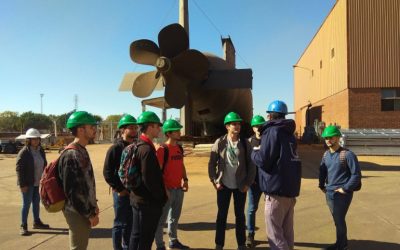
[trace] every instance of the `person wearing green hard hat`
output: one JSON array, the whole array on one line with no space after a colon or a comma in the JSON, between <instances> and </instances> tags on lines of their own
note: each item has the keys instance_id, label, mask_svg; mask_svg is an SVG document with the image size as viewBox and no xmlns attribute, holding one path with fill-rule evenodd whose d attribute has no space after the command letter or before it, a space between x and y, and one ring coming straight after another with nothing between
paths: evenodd
<instances>
[{"instance_id":1,"label":"person wearing green hard hat","mask_svg":"<svg viewBox=\"0 0 400 250\"><path fill-rule=\"evenodd\" d=\"M88 245L90 230L99 223L99 210L96 197L95 180L92 164L86 147L89 142L95 139L96 133L97 122L91 114L85 111L77 111L70 115L67 121L67 128L71 130L72 134L75 138L73 142L67 147L69 149L63 151L58 161L58 166L59 176L66 195L65 205L63 211L64 216L69 227L70 248L82 249L86 249Z\"/></svg>"},{"instance_id":2,"label":"person wearing green hard hat","mask_svg":"<svg viewBox=\"0 0 400 250\"><path fill-rule=\"evenodd\" d=\"M357 157L353 152L340 146L339 140L342 134L338 127L333 125L330 125L325 128L322 135L329 149L324 153L320 166L319 177L319 188L325 193L326 201L334 221L336 229L336 242L324 249L332 250L335 249L348 249L347 228L345 218L353 197L353 192L358 191L361 187L361 171Z\"/></svg>"},{"instance_id":3,"label":"person wearing green hard hat","mask_svg":"<svg viewBox=\"0 0 400 250\"><path fill-rule=\"evenodd\" d=\"M258 169L258 173L259 177L258 182L260 189L266 195L265 204L265 220L266 228L269 244L272 249L294 249L294 209L296 202L296 197L300 195L301 177L301 161L297 153L297 142L294 133L296 125L294 119L285 119L288 112L287 106L283 101L275 100L269 104L266 111L268 115L268 121L263 124L261 128L261 139L259 147L253 147L252 154L252 159Z\"/></svg>"},{"instance_id":4,"label":"person wearing green hard hat","mask_svg":"<svg viewBox=\"0 0 400 250\"><path fill-rule=\"evenodd\" d=\"M163 212L159 222L155 237L156 249L165 249L165 244L163 240L163 231L164 225L167 220L168 226L169 243L168 245L169 249L189 249L189 247L181 243L178 239L177 231L183 203L184 196L184 192L188 191L188 180L184 163L184 152L182 146L177 143L180 139L182 126L179 122L173 119L168 119L163 123L162 130L168 140L157 149L157 156L163 173L164 183L168 193L169 198L163 209Z\"/></svg>"},{"instance_id":5,"label":"person wearing green hard hat","mask_svg":"<svg viewBox=\"0 0 400 250\"><path fill-rule=\"evenodd\" d=\"M133 143L137 135L137 121L131 114L125 114L120 119L117 127L118 127L121 137L116 139L112 146L107 151L103 169L103 175L113 192L114 219L112 231L112 240L114 249L122 249L129 246L129 243L132 226L132 210L129 197L129 191L125 188L120 179L118 173L120 166L122 152L124 148Z\"/></svg>"},{"instance_id":6,"label":"person wearing green hard hat","mask_svg":"<svg viewBox=\"0 0 400 250\"><path fill-rule=\"evenodd\" d=\"M255 223L256 219L255 219L258 208L260 197L261 199L262 192L260 189L258 182L258 171L256 167L256 175L254 183L250 187L248 191L248 200L247 215L246 226L248 233L246 241L246 246L252 249L255 245L254 239L255 237ZM257 115L252 118L251 122L251 126L253 130L254 134L249 139L250 144L251 148L260 146L261 137L259 129L265 123L265 119L259 115Z\"/></svg>"},{"instance_id":7,"label":"person wearing green hard hat","mask_svg":"<svg viewBox=\"0 0 400 250\"><path fill-rule=\"evenodd\" d=\"M217 192L217 202L218 208L216 224L215 249L223 249L225 238L226 223L231 197L233 194L235 216L236 218L236 238L239 249L246 249L246 236L245 215L244 211L247 191L254 181L256 172L255 166L252 162L250 156L251 150L251 146L248 140L244 138L240 138L241 125L242 119L236 112L229 112L224 119L224 125L227 130L227 134L217 139L212 147L208 167L208 171L210 180Z\"/></svg>"},{"instance_id":8,"label":"person wearing green hard hat","mask_svg":"<svg viewBox=\"0 0 400 250\"><path fill-rule=\"evenodd\" d=\"M151 249L159 222L162 214L162 210L167 200L167 195L163 179L163 174L156 155L156 148L152 141L159 136L162 124L158 116L153 111L145 111L138 117L137 122L139 126L140 135L137 144L137 150L135 156L135 163L140 166L141 174L141 182L139 187L131 191L130 196L132 208L133 221L132 226L132 231L129 244L131 249L136 249L135 246L139 246L138 249Z\"/></svg>"}]
</instances>

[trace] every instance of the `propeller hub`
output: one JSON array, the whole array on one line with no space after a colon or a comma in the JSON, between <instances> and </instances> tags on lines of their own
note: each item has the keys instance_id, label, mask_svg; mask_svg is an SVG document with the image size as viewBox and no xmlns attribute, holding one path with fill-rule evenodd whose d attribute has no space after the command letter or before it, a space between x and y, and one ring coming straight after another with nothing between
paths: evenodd
<instances>
[{"instance_id":1,"label":"propeller hub","mask_svg":"<svg viewBox=\"0 0 400 250\"><path fill-rule=\"evenodd\" d=\"M170 69L171 65L170 60L168 58L164 57L159 57L157 60L155 65L159 71L164 72L166 72Z\"/></svg>"}]
</instances>

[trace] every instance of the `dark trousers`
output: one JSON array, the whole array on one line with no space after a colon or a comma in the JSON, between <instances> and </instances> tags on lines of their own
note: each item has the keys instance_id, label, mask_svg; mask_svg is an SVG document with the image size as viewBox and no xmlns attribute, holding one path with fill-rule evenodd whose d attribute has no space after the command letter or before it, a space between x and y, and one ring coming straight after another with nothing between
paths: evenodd
<instances>
[{"instance_id":1,"label":"dark trousers","mask_svg":"<svg viewBox=\"0 0 400 250\"><path fill-rule=\"evenodd\" d=\"M258 209L259 201L262 194L262 192L259 187L258 184L252 184L248 191L248 199L247 220L247 229L249 234L253 234L254 236L255 230L255 221L256 213Z\"/></svg>"},{"instance_id":2,"label":"dark trousers","mask_svg":"<svg viewBox=\"0 0 400 250\"><path fill-rule=\"evenodd\" d=\"M123 196L118 196L118 192L113 192L113 199L114 213L115 215L113 224L112 233L113 247L115 250L128 249L130 238L132 226L132 208L130 204L129 195Z\"/></svg>"},{"instance_id":3,"label":"dark trousers","mask_svg":"<svg viewBox=\"0 0 400 250\"><path fill-rule=\"evenodd\" d=\"M150 250L154 240L155 234L162 212L163 205L158 204L148 204L144 205L136 205L132 206L132 228L129 246L129 250Z\"/></svg>"},{"instance_id":4,"label":"dark trousers","mask_svg":"<svg viewBox=\"0 0 400 250\"><path fill-rule=\"evenodd\" d=\"M336 229L336 244L338 249L341 250L346 248L348 244L347 235L347 228L345 218L353 197L353 193L343 194L337 192L329 191L326 194L326 198L327 204L333 217Z\"/></svg>"},{"instance_id":5,"label":"dark trousers","mask_svg":"<svg viewBox=\"0 0 400 250\"><path fill-rule=\"evenodd\" d=\"M244 212L246 197L246 193L242 193L237 189L230 189L225 187L221 190L217 191L217 199L218 211L216 223L216 232L215 243L220 246L224 246L226 225L230 202L233 193L234 205L234 209L236 220L235 219L236 231L236 237L238 246L245 246L245 216Z\"/></svg>"}]
</instances>

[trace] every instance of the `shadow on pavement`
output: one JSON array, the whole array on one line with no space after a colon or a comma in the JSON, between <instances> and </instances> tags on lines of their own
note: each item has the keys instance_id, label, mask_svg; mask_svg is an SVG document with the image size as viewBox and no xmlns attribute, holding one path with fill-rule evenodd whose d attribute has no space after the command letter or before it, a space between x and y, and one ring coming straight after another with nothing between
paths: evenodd
<instances>
[{"instance_id":1,"label":"shadow on pavement","mask_svg":"<svg viewBox=\"0 0 400 250\"><path fill-rule=\"evenodd\" d=\"M110 228L93 228L90 233L90 238L112 238L112 229Z\"/></svg>"},{"instance_id":2,"label":"shadow on pavement","mask_svg":"<svg viewBox=\"0 0 400 250\"><path fill-rule=\"evenodd\" d=\"M180 230L187 231L206 231L215 230L216 228L216 224L213 222L196 222L194 223L182 223L178 225L178 227ZM227 230L236 228L235 227L235 225L230 223L227 223L226 228Z\"/></svg>"},{"instance_id":3,"label":"shadow on pavement","mask_svg":"<svg viewBox=\"0 0 400 250\"><path fill-rule=\"evenodd\" d=\"M400 249L400 244L395 243L383 242L376 241L370 240L349 240L348 245L349 243L349 249L372 250L395 250ZM302 247L306 247L312 249L322 249L325 247L329 246L329 244L313 243L300 242L296 242L294 246Z\"/></svg>"}]
</instances>

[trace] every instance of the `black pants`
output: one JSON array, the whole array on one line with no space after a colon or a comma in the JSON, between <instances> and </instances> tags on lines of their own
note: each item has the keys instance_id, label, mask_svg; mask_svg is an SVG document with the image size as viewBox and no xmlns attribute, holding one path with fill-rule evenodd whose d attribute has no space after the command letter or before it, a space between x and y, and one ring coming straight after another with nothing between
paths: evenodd
<instances>
[{"instance_id":1,"label":"black pants","mask_svg":"<svg viewBox=\"0 0 400 250\"><path fill-rule=\"evenodd\" d=\"M236 220L235 219L236 231L236 237L238 246L245 246L245 229L245 216L244 212L246 197L246 193L242 193L237 189L230 189L225 187L221 190L217 191L217 199L218 211L216 223L216 232L215 243L220 246L224 246L225 238L225 233L229 206L232 194L233 194L234 204L234 209Z\"/></svg>"},{"instance_id":2,"label":"black pants","mask_svg":"<svg viewBox=\"0 0 400 250\"><path fill-rule=\"evenodd\" d=\"M150 204L146 205L142 205L132 206L132 212L133 217L132 224L132 228L129 246L129 250L151 250L152 244L154 240L155 234L162 212L163 207L159 204Z\"/></svg>"}]
</instances>

